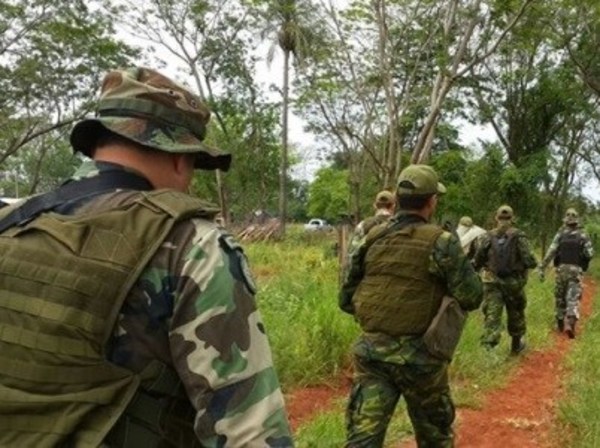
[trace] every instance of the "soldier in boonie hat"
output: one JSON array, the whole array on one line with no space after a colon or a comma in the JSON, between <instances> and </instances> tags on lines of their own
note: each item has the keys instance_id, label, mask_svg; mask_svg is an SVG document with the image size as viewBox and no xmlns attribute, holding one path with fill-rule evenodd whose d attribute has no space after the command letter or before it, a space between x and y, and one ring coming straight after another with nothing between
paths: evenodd
<instances>
[{"instance_id":1,"label":"soldier in boonie hat","mask_svg":"<svg viewBox=\"0 0 600 448\"><path fill-rule=\"evenodd\" d=\"M231 161L231 155L209 147L203 143L206 133L206 127L210 117L210 111L200 98L189 90L154 70L147 68L140 67L111 71L104 78L95 118L86 119L76 124L71 134L70 140L74 151L91 156L99 137L107 130L124 138L150 148L171 153L194 154L194 168L199 169L228 171Z\"/></svg>"},{"instance_id":2,"label":"soldier in boonie hat","mask_svg":"<svg viewBox=\"0 0 600 448\"><path fill-rule=\"evenodd\" d=\"M398 187L397 192L398 196L411 195L425 196L435 194L442 194L446 192L446 187L440 182L437 174L433 168L427 165L417 164L413 164L405 168L400 174L398 180Z\"/></svg>"}]
</instances>

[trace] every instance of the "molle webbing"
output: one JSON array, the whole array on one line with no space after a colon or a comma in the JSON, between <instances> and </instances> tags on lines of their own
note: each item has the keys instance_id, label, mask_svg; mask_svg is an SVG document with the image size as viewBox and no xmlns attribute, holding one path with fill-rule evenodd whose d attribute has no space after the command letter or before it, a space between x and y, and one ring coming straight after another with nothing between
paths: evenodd
<instances>
[{"instance_id":1,"label":"molle webbing","mask_svg":"<svg viewBox=\"0 0 600 448\"><path fill-rule=\"evenodd\" d=\"M356 315L364 331L385 333L394 336L424 333L439 308L444 291L441 283L429 273L430 258L435 240L443 233L441 228L427 224L410 225L388 234L376 240L368 249L365 260L365 274L353 298L356 310Z\"/></svg>"},{"instance_id":2,"label":"molle webbing","mask_svg":"<svg viewBox=\"0 0 600 448\"><path fill-rule=\"evenodd\" d=\"M0 380L0 445L48 447L59 445L81 447L95 447L99 445L132 398L140 382L138 375L106 361L105 347L113 329L122 303L143 269L177 221L182 218L202 214L204 203L177 192L161 190L153 192L133 194L131 201L116 208L69 217L51 213L45 214L21 227L12 227L0 235Z\"/></svg>"}]
</instances>

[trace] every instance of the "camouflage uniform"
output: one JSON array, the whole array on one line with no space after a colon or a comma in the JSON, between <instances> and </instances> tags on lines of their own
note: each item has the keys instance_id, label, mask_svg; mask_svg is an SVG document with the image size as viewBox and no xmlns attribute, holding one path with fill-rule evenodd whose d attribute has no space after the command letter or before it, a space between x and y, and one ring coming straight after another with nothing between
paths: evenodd
<instances>
[{"instance_id":1,"label":"camouflage uniform","mask_svg":"<svg viewBox=\"0 0 600 448\"><path fill-rule=\"evenodd\" d=\"M560 229L554 237L546 255L540 266L541 273L551 261L557 259L555 291L555 314L559 330L563 331L565 320L567 323L569 336L574 337L574 326L579 317L579 304L582 294L582 281L583 269L580 264L561 262L558 256L563 243L569 236L578 238L581 243L580 256L588 261L593 257L593 246L591 240L585 231L578 226L576 214L572 222L569 215L565 217L565 226Z\"/></svg>"},{"instance_id":2,"label":"camouflage uniform","mask_svg":"<svg viewBox=\"0 0 600 448\"><path fill-rule=\"evenodd\" d=\"M427 350L423 342L422 334L395 336L380 332L368 332L364 331L353 346L354 369L353 384L346 412L347 447L383 447L386 430L399 399L404 394L410 419L413 425L418 446L452 447L453 443L452 425L455 417L455 411L448 384L448 362L432 356ZM464 255L458 239L449 232L444 232L435 240L427 270L432 282L439 282L450 295L454 296L464 310L473 310L479 306L482 294L481 281ZM365 240L352 255L350 267L340 293L340 303L350 302L360 284L365 278L365 257L370 245ZM416 214L402 211L390 221L389 226L408 226L425 224L425 219Z\"/></svg>"},{"instance_id":3,"label":"camouflage uniform","mask_svg":"<svg viewBox=\"0 0 600 448\"><path fill-rule=\"evenodd\" d=\"M256 290L242 249L232 237L210 220L199 217L178 222L152 257L130 290L113 329L107 353L109 361L137 374L157 362L175 373L194 413L176 416L193 424L198 441L184 441L183 437L169 437L168 446L200 446L289 447L293 446L282 394L271 356L268 340L255 299ZM71 138L74 149L90 155L98 135L103 128L148 147L178 153L187 152L195 154L195 167L228 169L230 157L204 146L201 142L209 112L196 96L149 68L110 72L105 79L102 98L111 100L101 104L99 117L81 122L74 130ZM88 214L111 208L137 192L118 190L97 194L61 205L55 211L68 215ZM85 161L72 180L95 177L110 171L132 171L114 163ZM137 104L127 102L131 97L155 102L158 109L134 110ZM107 439L108 446L120 446L123 435L110 433ZM127 433L127 415L114 426ZM162 121L153 120L155 114L170 111ZM141 446L144 442L128 439L129 446ZM164 409L166 415L177 410Z\"/></svg>"},{"instance_id":4,"label":"camouflage uniform","mask_svg":"<svg viewBox=\"0 0 600 448\"><path fill-rule=\"evenodd\" d=\"M523 337L526 332L526 323L525 310L527 301L524 289L527 282L527 269L536 267L537 262L525 234L512 226L512 209L507 206L501 206L497 215L498 226L494 229L481 237L478 249L474 258L474 265L476 269L482 269L481 275L484 286L484 297L482 307L484 315L484 332L481 339L483 345L490 348L495 346L500 342L502 327L502 315L505 307L507 314L507 328L513 342L512 349L513 353L518 353L524 349ZM494 271L491 265L492 236L505 233L510 229L516 234L516 257L523 269L513 271L510 276L499 277ZM506 210L506 216L501 219L500 215Z\"/></svg>"},{"instance_id":5,"label":"camouflage uniform","mask_svg":"<svg viewBox=\"0 0 600 448\"><path fill-rule=\"evenodd\" d=\"M349 255L356 250L371 229L376 226L387 222L393 214L394 203L395 199L394 194L386 190L383 190L377 194L373 205L376 211L374 215L358 223L355 228L348 248Z\"/></svg>"}]
</instances>

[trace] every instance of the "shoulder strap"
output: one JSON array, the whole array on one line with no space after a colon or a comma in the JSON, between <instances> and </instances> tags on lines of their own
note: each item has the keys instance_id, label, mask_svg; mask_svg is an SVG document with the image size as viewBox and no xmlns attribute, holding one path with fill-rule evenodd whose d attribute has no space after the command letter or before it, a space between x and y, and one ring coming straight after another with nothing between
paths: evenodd
<instances>
[{"instance_id":1,"label":"shoulder strap","mask_svg":"<svg viewBox=\"0 0 600 448\"><path fill-rule=\"evenodd\" d=\"M44 212L52 210L64 203L73 200L81 199L93 193L99 193L119 189L146 190L152 190L152 186L148 180L134 173L122 170L102 172L97 176L71 181L64 184L57 189L41 195L31 198L0 220L0 233L13 226L25 223L35 218Z\"/></svg>"}]
</instances>

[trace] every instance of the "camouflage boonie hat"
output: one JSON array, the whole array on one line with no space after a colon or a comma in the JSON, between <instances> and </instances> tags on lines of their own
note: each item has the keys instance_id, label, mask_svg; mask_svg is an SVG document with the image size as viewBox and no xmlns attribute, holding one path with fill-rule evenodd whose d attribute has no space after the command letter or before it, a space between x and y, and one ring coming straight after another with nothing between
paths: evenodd
<instances>
[{"instance_id":1,"label":"camouflage boonie hat","mask_svg":"<svg viewBox=\"0 0 600 448\"><path fill-rule=\"evenodd\" d=\"M577 211L574 208L570 208L566 210L564 218L564 223L568 225L578 224L578 220L579 216Z\"/></svg>"},{"instance_id":2,"label":"camouflage boonie hat","mask_svg":"<svg viewBox=\"0 0 600 448\"><path fill-rule=\"evenodd\" d=\"M405 168L400 174L398 180L398 186L397 193L399 196L406 195L415 195L424 196L434 194L442 194L446 192L446 188L443 184L439 182L437 174L431 166L419 164L413 164Z\"/></svg>"},{"instance_id":3,"label":"camouflage boonie hat","mask_svg":"<svg viewBox=\"0 0 600 448\"><path fill-rule=\"evenodd\" d=\"M499 207L496 213L496 219L499 220L510 220L514 217L514 213L512 208L508 205L507 206L506 204Z\"/></svg>"},{"instance_id":4,"label":"camouflage boonie hat","mask_svg":"<svg viewBox=\"0 0 600 448\"><path fill-rule=\"evenodd\" d=\"M389 191L385 190L379 192L376 196L374 204L376 208L388 207L394 204L395 202L395 197L393 193Z\"/></svg>"},{"instance_id":5,"label":"camouflage boonie hat","mask_svg":"<svg viewBox=\"0 0 600 448\"><path fill-rule=\"evenodd\" d=\"M203 144L210 115L210 111L200 98L189 90L154 70L142 67L110 71L104 78L95 118L86 119L76 124L72 131L70 138L73 149L89 156L104 129L145 146L166 152L195 154L195 168L208 170L219 169L225 172L230 168L231 155L209 147Z\"/></svg>"}]
</instances>

